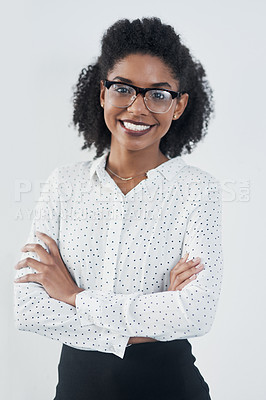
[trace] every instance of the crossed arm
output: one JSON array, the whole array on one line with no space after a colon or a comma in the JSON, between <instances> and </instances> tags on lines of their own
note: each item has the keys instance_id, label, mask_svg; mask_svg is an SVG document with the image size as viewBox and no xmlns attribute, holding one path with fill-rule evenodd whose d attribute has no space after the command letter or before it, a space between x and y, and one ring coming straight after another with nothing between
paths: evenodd
<instances>
[{"instance_id":1,"label":"crossed arm","mask_svg":"<svg viewBox=\"0 0 266 400\"><path fill-rule=\"evenodd\" d=\"M39 202L37 207L44 207L53 217L49 220L34 220L27 245L22 250L24 254L21 261L17 265L17 278L21 277L15 286L17 324L19 329L32 331L80 348L90 348L88 334L92 331L99 333L100 337L108 340L108 336L115 340L131 343L154 340L169 340L173 338L193 337L207 333L212 325L221 288L222 270L221 226L221 197L219 192L215 201L202 203L194 209L189 219L183 244L183 252L189 252L191 256L200 256L204 266L199 275L195 276L195 267L200 261L188 261L185 257L171 270L171 283L168 291L144 295L137 293L124 295L94 290L83 290L76 285L61 258L56 241L58 236L60 211L52 201ZM208 235L203 228L207 218L210 229ZM47 232L36 238L36 231ZM212 211L212 226L210 222L210 211ZM49 179L54 179L54 173Z\"/></svg>"}]
</instances>

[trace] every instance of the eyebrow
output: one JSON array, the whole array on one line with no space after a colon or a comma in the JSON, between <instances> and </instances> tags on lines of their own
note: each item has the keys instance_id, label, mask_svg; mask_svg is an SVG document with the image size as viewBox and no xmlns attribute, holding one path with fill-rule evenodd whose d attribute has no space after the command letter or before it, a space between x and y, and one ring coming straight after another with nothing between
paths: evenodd
<instances>
[{"instance_id":1,"label":"eyebrow","mask_svg":"<svg viewBox=\"0 0 266 400\"><path fill-rule=\"evenodd\" d=\"M171 85L167 82L157 82L159 83L155 83L148 86L151 87L152 87L156 88L162 86L168 86L171 90ZM114 80L119 79L119 80L129 84L133 84L131 80L118 76L116 76L116 77L112 79Z\"/></svg>"}]
</instances>

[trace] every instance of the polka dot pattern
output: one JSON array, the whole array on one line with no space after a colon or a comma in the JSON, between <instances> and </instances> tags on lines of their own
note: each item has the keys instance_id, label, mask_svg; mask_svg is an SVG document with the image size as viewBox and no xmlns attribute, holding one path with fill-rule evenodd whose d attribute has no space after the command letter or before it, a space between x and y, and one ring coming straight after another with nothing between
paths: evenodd
<instances>
[{"instance_id":1,"label":"polka dot pattern","mask_svg":"<svg viewBox=\"0 0 266 400\"><path fill-rule=\"evenodd\" d=\"M15 284L15 310L18 329L38 333L79 349L109 352L123 358L129 337L134 336L151 337L163 341L201 336L208 333L213 323L221 290L223 267L222 236L222 210L221 185L212 175L196 167L189 165L180 157L172 158L147 173L148 178L142 181L125 196L105 169L107 150L101 157L93 161L72 163L56 168L48 178L36 207L27 243L39 243L45 245L35 234L36 229L55 238L64 262L78 286L86 290L76 295L76 308L51 298L42 286L36 283ZM180 291L167 291L170 283L170 271L187 251L190 258L199 256L205 268L198 276ZM16 277L35 271L28 267L17 272ZM39 260L34 252L22 253L22 259L28 256Z\"/></svg>"}]
</instances>

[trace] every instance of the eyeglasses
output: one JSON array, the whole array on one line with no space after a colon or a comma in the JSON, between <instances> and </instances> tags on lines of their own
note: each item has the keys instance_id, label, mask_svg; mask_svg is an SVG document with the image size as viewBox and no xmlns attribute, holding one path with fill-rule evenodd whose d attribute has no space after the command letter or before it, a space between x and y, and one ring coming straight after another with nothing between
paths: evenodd
<instances>
[{"instance_id":1,"label":"eyeglasses","mask_svg":"<svg viewBox=\"0 0 266 400\"><path fill-rule=\"evenodd\" d=\"M143 96L145 104L148 110L154 113L166 113L171 107L174 99L181 96L184 92L177 92L169 90L164 89L150 88L141 88L133 85L115 81L104 80L103 82L105 87L108 89L108 94L110 103L115 107L122 108L127 108L131 106L139 93Z\"/></svg>"}]
</instances>

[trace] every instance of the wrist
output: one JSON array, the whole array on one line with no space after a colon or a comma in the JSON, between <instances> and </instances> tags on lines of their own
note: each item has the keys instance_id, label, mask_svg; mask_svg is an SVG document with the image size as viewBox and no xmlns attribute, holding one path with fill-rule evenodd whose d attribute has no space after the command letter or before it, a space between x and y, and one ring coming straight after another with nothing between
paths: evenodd
<instances>
[{"instance_id":1,"label":"wrist","mask_svg":"<svg viewBox=\"0 0 266 400\"><path fill-rule=\"evenodd\" d=\"M67 303L74 307L76 307L76 295L85 290L86 289L78 288L77 289L70 297L68 302Z\"/></svg>"}]
</instances>

